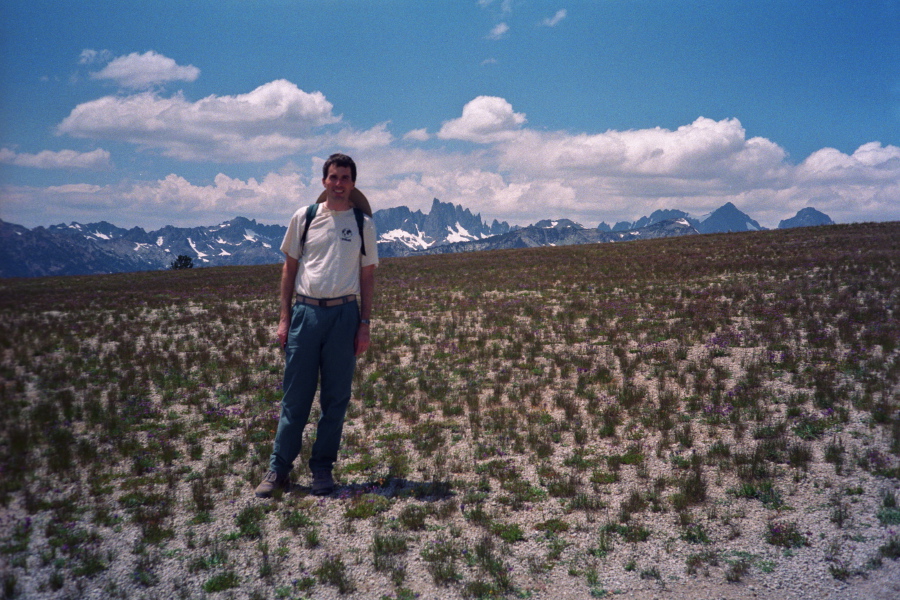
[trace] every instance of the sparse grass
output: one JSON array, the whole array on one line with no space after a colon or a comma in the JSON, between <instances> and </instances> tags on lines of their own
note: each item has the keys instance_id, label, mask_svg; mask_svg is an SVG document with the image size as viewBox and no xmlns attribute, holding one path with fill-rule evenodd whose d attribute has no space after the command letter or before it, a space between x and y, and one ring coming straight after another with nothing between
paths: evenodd
<instances>
[{"instance_id":1,"label":"sparse grass","mask_svg":"<svg viewBox=\"0 0 900 600\"><path fill-rule=\"evenodd\" d=\"M371 549L374 559L374 565L377 571L397 570L400 566L396 559L397 556L405 554L409 548L409 543L406 537L393 534L379 534L374 535Z\"/></svg>"},{"instance_id":2,"label":"sparse grass","mask_svg":"<svg viewBox=\"0 0 900 600\"><path fill-rule=\"evenodd\" d=\"M900 525L900 508L898 505L895 493L891 490L885 490L882 494L882 500L881 505L878 511L877 516L882 525Z\"/></svg>"},{"instance_id":3,"label":"sparse grass","mask_svg":"<svg viewBox=\"0 0 900 600\"><path fill-rule=\"evenodd\" d=\"M787 548L798 548L809 544L808 536L802 532L796 523L790 522L775 522L768 524L765 536L766 543Z\"/></svg>"},{"instance_id":4,"label":"sparse grass","mask_svg":"<svg viewBox=\"0 0 900 600\"><path fill-rule=\"evenodd\" d=\"M315 569L314 573L320 583L332 585L336 586L341 594L350 593L356 589L355 584L350 577L345 564L341 556L332 556L328 555L323 558L319 566Z\"/></svg>"},{"instance_id":5,"label":"sparse grass","mask_svg":"<svg viewBox=\"0 0 900 600\"><path fill-rule=\"evenodd\" d=\"M395 598L410 597L407 569L425 569L431 582L472 598L529 593L528 580L566 564L597 598L608 593L598 584L605 564L627 565L633 545L656 540L688 549L678 568L633 563L634 575L658 582L715 571L728 582L767 574L760 560L727 553L751 537L766 549L824 557L827 549L806 529L811 521L833 538L866 536L879 560L898 557L896 481L900 472L900 331L894 307L900 305L900 224L872 224L600 245L385 260L379 268L373 345L358 365L338 468L341 487L337 496L320 502L301 493L311 438L296 464L294 492L263 502L251 496L266 467L278 418L282 356L273 342L279 265L0 282L0 508L11 517L0 522L4 597L41 584L54 599L81 595L195 597L242 586L235 557L245 557L278 597L311 596L315 585L330 585L347 594L362 583L350 576L367 565L393 586ZM878 567L842 560L828 563L838 578ZM676 535L663 535L661 524L676 520ZM122 552L121 539L136 540Z\"/></svg>"},{"instance_id":6,"label":"sparse grass","mask_svg":"<svg viewBox=\"0 0 900 600\"><path fill-rule=\"evenodd\" d=\"M460 580L462 576L457 563L462 555L462 549L456 541L442 537L429 541L421 550L421 556L426 563L426 568L431 575L435 584L442 586L447 586Z\"/></svg>"},{"instance_id":7,"label":"sparse grass","mask_svg":"<svg viewBox=\"0 0 900 600\"><path fill-rule=\"evenodd\" d=\"M203 585L203 590L208 593L218 592L233 588L239 587L241 583L239 577L232 571L227 571L215 575L209 578Z\"/></svg>"},{"instance_id":8,"label":"sparse grass","mask_svg":"<svg viewBox=\"0 0 900 600\"><path fill-rule=\"evenodd\" d=\"M900 535L895 534L890 537L888 541L880 547L880 552L883 557L891 559L896 559L900 558Z\"/></svg>"},{"instance_id":9,"label":"sparse grass","mask_svg":"<svg viewBox=\"0 0 900 600\"><path fill-rule=\"evenodd\" d=\"M747 560L742 558L732 561L725 570L725 580L730 583L736 583L741 581L743 577L749 573L750 569L750 562Z\"/></svg>"},{"instance_id":10,"label":"sparse grass","mask_svg":"<svg viewBox=\"0 0 900 600\"><path fill-rule=\"evenodd\" d=\"M390 506L390 501L383 496L373 493L365 493L354 498L343 515L348 519L368 519L387 510Z\"/></svg>"}]
</instances>

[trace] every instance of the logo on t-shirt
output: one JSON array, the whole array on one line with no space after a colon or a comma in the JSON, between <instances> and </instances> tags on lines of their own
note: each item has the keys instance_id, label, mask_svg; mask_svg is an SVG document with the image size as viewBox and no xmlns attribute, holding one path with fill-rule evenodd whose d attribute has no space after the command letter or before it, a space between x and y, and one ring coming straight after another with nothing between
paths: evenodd
<instances>
[{"instance_id":1,"label":"logo on t-shirt","mask_svg":"<svg viewBox=\"0 0 900 600\"><path fill-rule=\"evenodd\" d=\"M352 229L348 228L344 228L341 233L341 240L347 242L348 242L352 241L353 237L352 233Z\"/></svg>"}]
</instances>

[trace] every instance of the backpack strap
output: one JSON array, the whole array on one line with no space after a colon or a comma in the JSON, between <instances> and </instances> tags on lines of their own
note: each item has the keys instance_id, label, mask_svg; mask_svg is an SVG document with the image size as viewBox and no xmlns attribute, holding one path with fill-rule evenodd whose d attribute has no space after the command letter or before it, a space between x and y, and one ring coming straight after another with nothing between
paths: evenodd
<instances>
[{"instance_id":1,"label":"backpack strap","mask_svg":"<svg viewBox=\"0 0 900 600\"><path fill-rule=\"evenodd\" d=\"M304 228L300 240L300 257L302 258L305 247L306 240L309 227L317 212L318 204L314 203L307 207Z\"/></svg>"},{"instance_id":2,"label":"backpack strap","mask_svg":"<svg viewBox=\"0 0 900 600\"><path fill-rule=\"evenodd\" d=\"M358 227L361 243L361 253L364 257L366 254L365 243L363 233L364 214L363 211L355 206L353 206L354 213Z\"/></svg>"},{"instance_id":3,"label":"backpack strap","mask_svg":"<svg viewBox=\"0 0 900 600\"><path fill-rule=\"evenodd\" d=\"M304 227L300 241L300 257L302 257L304 251L309 227L317 212L318 206L318 202L307 207ZM361 254L366 255L365 243L363 233L364 215L363 211L353 205L354 215L357 223L361 244Z\"/></svg>"}]
</instances>

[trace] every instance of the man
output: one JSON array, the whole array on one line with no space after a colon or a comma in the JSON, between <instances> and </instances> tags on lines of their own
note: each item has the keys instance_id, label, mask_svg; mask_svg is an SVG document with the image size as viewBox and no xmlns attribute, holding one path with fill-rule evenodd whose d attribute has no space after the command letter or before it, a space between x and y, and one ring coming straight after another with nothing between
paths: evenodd
<instances>
[{"instance_id":1,"label":"man","mask_svg":"<svg viewBox=\"0 0 900 600\"><path fill-rule=\"evenodd\" d=\"M345 413L349 402L356 357L366 351L370 342L370 322L374 284L374 271L378 261L375 230L367 200L355 187L356 165L349 156L334 153L323 165L324 190L311 222L306 222L311 209L304 206L293 215L281 248L285 255L281 284L281 312L277 335L286 357L281 414L270 460L270 470L255 491L257 497L270 497L276 489L290 490L289 472L301 450L302 436L321 375L320 399L321 413L309 463L312 474L312 494L329 495L334 489L332 467L337 458ZM354 207L368 214L356 214Z\"/></svg>"}]
</instances>

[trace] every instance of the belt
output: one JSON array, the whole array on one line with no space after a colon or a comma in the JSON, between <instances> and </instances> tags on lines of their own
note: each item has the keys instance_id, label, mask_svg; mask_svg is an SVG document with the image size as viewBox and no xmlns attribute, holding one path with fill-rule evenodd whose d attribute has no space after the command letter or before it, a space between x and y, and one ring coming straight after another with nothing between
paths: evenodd
<instances>
[{"instance_id":1,"label":"belt","mask_svg":"<svg viewBox=\"0 0 900 600\"><path fill-rule=\"evenodd\" d=\"M320 299L303 296L298 294L295 302L320 307L333 307L356 301L358 297L355 295L349 295L336 298L324 299Z\"/></svg>"}]
</instances>

